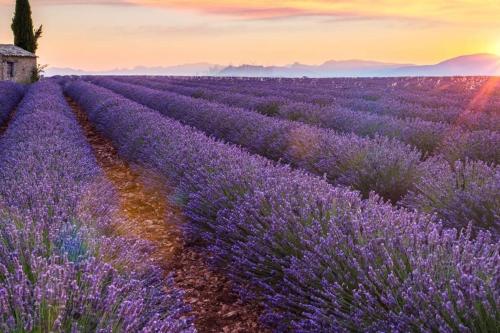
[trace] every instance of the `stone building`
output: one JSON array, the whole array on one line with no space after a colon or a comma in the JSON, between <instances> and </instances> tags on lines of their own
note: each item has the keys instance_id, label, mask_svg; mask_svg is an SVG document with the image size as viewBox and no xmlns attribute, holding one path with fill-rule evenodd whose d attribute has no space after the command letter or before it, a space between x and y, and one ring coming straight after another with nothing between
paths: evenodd
<instances>
[{"instance_id":1,"label":"stone building","mask_svg":"<svg viewBox=\"0 0 500 333\"><path fill-rule=\"evenodd\" d=\"M14 45L0 44L0 81L5 80L23 83L29 83L31 80L32 74L36 67L37 59L36 55L21 48Z\"/></svg>"}]
</instances>

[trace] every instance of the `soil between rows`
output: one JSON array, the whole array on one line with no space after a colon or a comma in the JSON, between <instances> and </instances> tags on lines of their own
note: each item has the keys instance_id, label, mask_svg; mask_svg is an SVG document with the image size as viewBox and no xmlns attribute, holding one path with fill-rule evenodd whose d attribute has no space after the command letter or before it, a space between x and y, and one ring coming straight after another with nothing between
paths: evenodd
<instances>
[{"instance_id":1,"label":"soil between rows","mask_svg":"<svg viewBox=\"0 0 500 333\"><path fill-rule=\"evenodd\" d=\"M112 143L96 131L81 108L71 99L67 98L69 104L75 113L95 154L97 161L116 190L119 198L119 216L117 217L120 222L117 233L123 236L147 240L155 244L154 260L165 269L166 274L173 273L176 286L185 292L184 301L193 308L189 315L194 317L196 329L200 332L268 332L259 324L260 306L253 304L243 303L232 289L230 281L221 274L210 269L207 265L201 251L184 243L180 227L186 221L181 210L166 199L169 191L153 171L130 165L120 158Z\"/></svg>"}]
</instances>

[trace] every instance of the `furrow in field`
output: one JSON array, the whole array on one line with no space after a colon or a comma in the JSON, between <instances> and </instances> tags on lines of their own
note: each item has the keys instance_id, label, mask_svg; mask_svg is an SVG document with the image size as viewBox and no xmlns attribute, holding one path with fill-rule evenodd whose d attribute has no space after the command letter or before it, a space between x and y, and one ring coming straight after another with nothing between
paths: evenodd
<instances>
[{"instance_id":1,"label":"furrow in field","mask_svg":"<svg viewBox=\"0 0 500 333\"><path fill-rule=\"evenodd\" d=\"M0 137L6 131L12 119L16 113L17 109L16 107L15 109L11 111L5 119L3 123L0 124Z\"/></svg>"},{"instance_id":2,"label":"furrow in field","mask_svg":"<svg viewBox=\"0 0 500 333\"><path fill-rule=\"evenodd\" d=\"M16 111L16 107L24 96L24 88L20 85L8 82L0 82L0 136L4 133L13 117Z\"/></svg>"},{"instance_id":3,"label":"furrow in field","mask_svg":"<svg viewBox=\"0 0 500 333\"><path fill-rule=\"evenodd\" d=\"M260 310L256 305L243 303L233 291L229 280L220 274L209 269L202 254L184 242L181 229L186 220L180 209L167 200L170 190L155 172L136 165L130 165L120 157L110 141L98 133L92 125L85 114L74 101L68 99L85 133L99 164L118 194L119 206L117 219L120 223L116 230L120 236L146 240L154 244L153 259L169 273L173 274L177 288L185 291L184 301L192 307L190 315L194 316L196 328L201 332L264 332L258 321Z\"/></svg>"}]
</instances>

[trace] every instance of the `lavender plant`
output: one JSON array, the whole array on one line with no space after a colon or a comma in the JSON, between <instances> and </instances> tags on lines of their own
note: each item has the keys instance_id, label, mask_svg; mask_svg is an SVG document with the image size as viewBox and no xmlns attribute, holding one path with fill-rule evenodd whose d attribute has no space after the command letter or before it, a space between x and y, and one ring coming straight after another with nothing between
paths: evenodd
<instances>
[{"instance_id":1,"label":"lavender plant","mask_svg":"<svg viewBox=\"0 0 500 333\"><path fill-rule=\"evenodd\" d=\"M240 109L224 107L218 104L201 101L171 93L158 91L104 79L98 79L99 84L110 88L145 105L152 107L164 114L196 127L211 135L230 142L239 144L250 151L275 160L280 160L326 178L331 184L349 186L359 191L367 198L371 190L395 204L399 201L420 182L432 182L436 176L431 170L438 166L431 166L436 160L432 159L425 163L421 162L422 155L418 151L395 140L379 137L368 139L351 134L339 134L335 132L293 122L274 119ZM465 206L454 205L453 208L457 210L456 214L468 217L470 221L455 220L451 215L439 214L446 224L459 228L466 227L468 222L472 222L478 227L486 227L481 217L476 214L470 214ZM496 196L490 196L484 203L484 207L490 209L489 215L494 214ZM455 173L452 165L440 168L443 177L453 178ZM493 154L499 150L494 146L488 150ZM488 181L477 185L486 189ZM442 207L436 202L435 211L439 211ZM494 172L490 172L490 181L494 181ZM495 194L500 194L497 187ZM484 166L490 169L494 166ZM496 219L494 224L500 223Z\"/></svg>"},{"instance_id":2,"label":"lavender plant","mask_svg":"<svg viewBox=\"0 0 500 333\"><path fill-rule=\"evenodd\" d=\"M500 291L500 247L487 232L480 231L473 239L470 230L458 232L454 229L444 229L432 216L396 208L373 197L363 201L357 193L344 188L333 187L321 179L248 153L236 147L209 138L203 134L107 90L82 81L68 83L66 90L87 112L91 120L103 134L109 137L127 160L156 169L177 189L176 197L190 219L185 232L209 248L215 264L229 275L246 296L259 298L267 307L265 320L278 331L322 332L379 331L433 331L494 332L498 326Z\"/></svg>"},{"instance_id":3,"label":"lavender plant","mask_svg":"<svg viewBox=\"0 0 500 333\"><path fill-rule=\"evenodd\" d=\"M450 169L446 161L437 158L427 161L428 165L426 172L417 182L415 188L404 199L405 205L419 210L436 214L445 221L452 221L457 226L466 226L473 221L472 228L482 228L491 230L494 235L500 235L500 166L490 166L480 161L459 161L454 164L454 173L446 172Z\"/></svg>"},{"instance_id":4,"label":"lavender plant","mask_svg":"<svg viewBox=\"0 0 500 333\"><path fill-rule=\"evenodd\" d=\"M456 78L404 78L348 79L344 78L328 79L266 79L202 78L139 77L139 78L125 78L138 83L156 84L156 88L160 87L159 82L182 93L196 91L199 97L210 98L214 95L248 95L244 98L259 97L275 98L280 96L294 102L307 103L330 107L337 106L367 113L392 116L404 119L416 118L436 122L443 122L469 130L489 130L498 131L500 127L500 120L498 116L498 107L500 100L497 93L500 81L496 78L480 77Z\"/></svg>"},{"instance_id":5,"label":"lavender plant","mask_svg":"<svg viewBox=\"0 0 500 333\"><path fill-rule=\"evenodd\" d=\"M171 281L166 281L161 270L150 261L151 245L131 239L116 237L111 233L114 195L110 184L106 182L87 142L58 85L48 80L31 86L0 143L0 330L6 332L117 332L193 332L194 328L189 318L185 318L186 307L182 302L182 294L172 286Z\"/></svg>"},{"instance_id":6,"label":"lavender plant","mask_svg":"<svg viewBox=\"0 0 500 333\"><path fill-rule=\"evenodd\" d=\"M194 126L209 134L224 140L241 145L251 151L275 160L281 160L319 175L325 175L331 183L351 186L367 196L372 190L395 203L411 188L413 181L418 175L421 156L418 151L396 141L379 137L372 139L361 138L353 134L340 134L330 130L326 130L288 121L273 119L241 109L225 107L221 105L198 100L166 92L162 92L107 80L98 80L99 84L113 89L143 104L151 107L170 117L177 119L186 124Z\"/></svg>"},{"instance_id":7,"label":"lavender plant","mask_svg":"<svg viewBox=\"0 0 500 333\"><path fill-rule=\"evenodd\" d=\"M228 93L214 87L195 88L165 83L139 77L119 79L124 82L128 82L156 89L171 91L185 95L204 98L212 101L253 110L266 115L305 123L342 132L351 132L361 136L371 137L381 135L396 139L416 147L425 154L444 153L451 163L457 160L471 159L500 163L500 150L496 148L500 145L500 136L496 131L484 130L471 131L463 129L460 124L464 123L465 118L478 117L482 114L474 113L462 114L455 124L427 121L417 118L400 119L391 116L365 112L353 111L367 108L353 102L353 98L347 98L347 102L340 102L335 98L335 105L319 106L315 103L294 102L287 99L292 97L286 92L286 99L277 90L276 95L264 96L253 96L234 92ZM500 117L489 116L487 120L491 125L498 121L499 126L493 128L500 129ZM456 150L453 143L457 139L461 141L460 148ZM388 107L385 103L381 107Z\"/></svg>"}]
</instances>

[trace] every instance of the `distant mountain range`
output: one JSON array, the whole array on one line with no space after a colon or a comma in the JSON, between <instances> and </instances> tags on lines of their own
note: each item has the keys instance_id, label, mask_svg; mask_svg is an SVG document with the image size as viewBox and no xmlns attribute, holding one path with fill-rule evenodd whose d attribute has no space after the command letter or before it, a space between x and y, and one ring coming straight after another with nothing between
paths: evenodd
<instances>
[{"instance_id":1,"label":"distant mountain range","mask_svg":"<svg viewBox=\"0 0 500 333\"><path fill-rule=\"evenodd\" d=\"M137 67L130 69L116 69L108 71L86 71L67 68L49 68L45 71L47 76L62 75L170 75L189 76L198 75L260 77L364 77L407 76L440 76L483 75L500 75L500 56L489 54L476 54L457 57L432 65L424 65L402 64L360 60L328 61L320 65L308 65L297 63L285 66L258 66L254 65L226 66L203 63L190 64L166 67Z\"/></svg>"},{"instance_id":2,"label":"distant mountain range","mask_svg":"<svg viewBox=\"0 0 500 333\"><path fill-rule=\"evenodd\" d=\"M215 75L225 68L225 66L217 65L206 63L196 63L194 64L188 64L164 67L151 67L139 66L132 68L116 69L104 71L87 71L78 69L68 68L50 67L45 70L45 76L68 75L171 75L184 76L207 75Z\"/></svg>"},{"instance_id":3,"label":"distant mountain range","mask_svg":"<svg viewBox=\"0 0 500 333\"><path fill-rule=\"evenodd\" d=\"M500 57L490 54L478 54L474 55L461 56L432 65L425 65L399 64L369 61L359 60L335 61L328 61L321 65L317 66L302 65L297 63L289 66L272 66L268 67L247 65L226 67L217 74L223 76L243 76L298 77L306 76L309 77L374 77L397 76L444 76L477 75L500 75Z\"/></svg>"},{"instance_id":4,"label":"distant mountain range","mask_svg":"<svg viewBox=\"0 0 500 333\"><path fill-rule=\"evenodd\" d=\"M489 76L500 75L500 57L492 54L478 54L474 55L461 56L444 61L434 65L414 66L407 66L396 69L392 74L399 76L451 76L462 75L466 76L475 75L482 75Z\"/></svg>"},{"instance_id":5,"label":"distant mountain range","mask_svg":"<svg viewBox=\"0 0 500 333\"><path fill-rule=\"evenodd\" d=\"M248 76L252 77L257 76L282 77L300 77L304 76L313 77L340 77L351 76L355 77L378 76L387 75L386 73L401 67L411 67L411 64L399 64L360 60L352 60L338 61L332 60L320 65L307 65L296 63L286 66L271 66L267 67L263 66L246 65L238 66L229 66L220 71L218 75L225 76Z\"/></svg>"}]
</instances>

